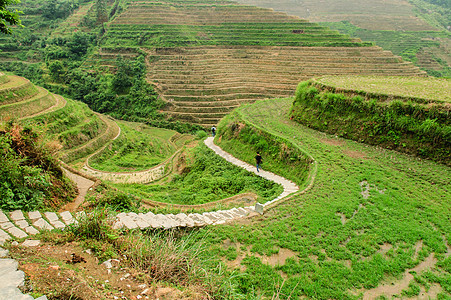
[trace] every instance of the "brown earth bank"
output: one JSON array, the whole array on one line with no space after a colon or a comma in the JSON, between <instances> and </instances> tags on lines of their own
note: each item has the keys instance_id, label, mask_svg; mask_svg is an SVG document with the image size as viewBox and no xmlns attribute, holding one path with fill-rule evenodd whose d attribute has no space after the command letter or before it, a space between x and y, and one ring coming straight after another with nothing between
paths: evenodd
<instances>
[{"instance_id":1,"label":"brown earth bank","mask_svg":"<svg viewBox=\"0 0 451 300\"><path fill-rule=\"evenodd\" d=\"M112 266L110 268L87 250L83 250L82 246L77 241L64 244L55 244L47 242L34 247L12 246L10 250L11 256L19 262L19 267L26 275L26 281L23 291L34 296L47 295L48 299L71 299L75 300L112 299L205 299L196 291L196 287L188 287L181 290L172 286L166 286L156 282L149 281L144 273L126 266L126 257L110 261Z\"/></svg>"}]
</instances>

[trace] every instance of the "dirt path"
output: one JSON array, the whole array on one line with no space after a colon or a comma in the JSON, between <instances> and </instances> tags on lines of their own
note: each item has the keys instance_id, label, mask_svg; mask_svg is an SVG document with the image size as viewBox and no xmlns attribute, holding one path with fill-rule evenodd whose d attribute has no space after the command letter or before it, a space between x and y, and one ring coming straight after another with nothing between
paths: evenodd
<instances>
[{"instance_id":1,"label":"dirt path","mask_svg":"<svg viewBox=\"0 0 451 300\"><path fill-rule=\"evenodd\" d=\"M65 206L60 209L60 211L69 211L73 212L76 211L79 206L84 202L85 198L86 195L89 189L93 186L95 182L91 180L85 178L79 175L73 173L63 168L64 171L67 176L77 185L78 191L78 195L74 201L65 205Z\"/></svg>"},{"instance_id":2,"label":"dirt path","mask_svg":"<svg viewBox=\"0 0 451 300\"><path fill-rule=\"evenodd\" d=\"M49 107L49 108L31 115L29 115L19 119L19 120L23 120L32 118L48 113L64 108L66 106L67 102L64 97L63 97L59 95L53 94L51 95L55 98L56 102L53 106Z\"/></svg>"}]
</instances>

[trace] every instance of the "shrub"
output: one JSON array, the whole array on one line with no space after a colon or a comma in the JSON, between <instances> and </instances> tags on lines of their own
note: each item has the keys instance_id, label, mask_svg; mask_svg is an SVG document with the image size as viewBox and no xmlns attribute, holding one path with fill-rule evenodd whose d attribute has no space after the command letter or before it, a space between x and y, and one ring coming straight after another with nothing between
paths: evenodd
<instances>
[{"instance_id":1,"label":"shrub","mask_svg":"<svg viewBox=\"0 0 451 300\"><path fill-rule=\"evenodd\" d=\"M17 209L26 210L33 210L45 206L50 206L57 207L75 195L74 188L64 176L62 171L55 160L52 156L52 148L42 140L36 132L30 128L24 128L12 122L1 126L0 131L0 208L4 210L13 210Z\"/></svg>"}]
</instances>

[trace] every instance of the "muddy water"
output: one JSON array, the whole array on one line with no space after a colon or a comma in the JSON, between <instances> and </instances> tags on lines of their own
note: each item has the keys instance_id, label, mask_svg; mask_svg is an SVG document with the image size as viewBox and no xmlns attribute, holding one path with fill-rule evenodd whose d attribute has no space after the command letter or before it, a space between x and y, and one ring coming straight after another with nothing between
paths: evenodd
<instances>
[{"instance_id":1,"label":"muddy water","mask_svg":"<svg viewBox=\"0 0 451 300\"><path fill-rule=\"evenodd\" d=\"M430 254L425 260L415 267L411 269L405 271L401 280L394 281L387 284L381 285L373 289L367 290L364 292L363 297L364 300L376 299L377 297L382 295L390 297L401 294L402 291L408 288L409 283L414 279L413 275L409 273L413 271L419 273L425 270L430 269L434 267L437 261L434 257L434 254ZM428 291L431 293L437 293L437 286L433 290L432 288ZM429 295L425 292L423 292L424 296L428 299Z\"/></svg>"}]
</instances>

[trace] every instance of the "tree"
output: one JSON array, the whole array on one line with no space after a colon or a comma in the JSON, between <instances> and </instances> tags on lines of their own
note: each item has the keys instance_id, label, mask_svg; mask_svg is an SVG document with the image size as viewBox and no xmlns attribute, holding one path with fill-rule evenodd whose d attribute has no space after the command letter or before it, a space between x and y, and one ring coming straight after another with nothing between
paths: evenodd
<instances>
[{"instance_id":1,"label":"tree","mask_svg":"<svg viewBox=\"0 0 451 300\"><path fill-rule=\"evenodd\" d=\"M64 70L64 66L62 62L58 60L57 60L50 63L48 69L49 67L50 74L53 79L58 82L60 81L65 72Z\"/></svg>"},{"instance_id":2,"label":"tree","mask_svg":"<svg viewBox=\"0 0 451 300\"><path fill-rule=\"evenodd\" d=\"M0 32L6 34L11 34L12 32L10 28L8 27L7 23L9 23L9 25L16 25L23 26L21 25L21 21L19 18L19 14L23 12L15 10L14 12L7 9L7 6L13 4L17 4L21 2L18 0L0 0Z\"/></svg>"},{"instance_id":3,"label":"tree","mask_svg":"<svg viewBox=\"0 0 451 300\"><path fill-rule=\"evenodd\" d=\"M96 20L97 24L101 24L108 21L108 16L106 6L106 0L98 0L96 1L97 11L97 15Z\"/></svg>"}]
</instances>

